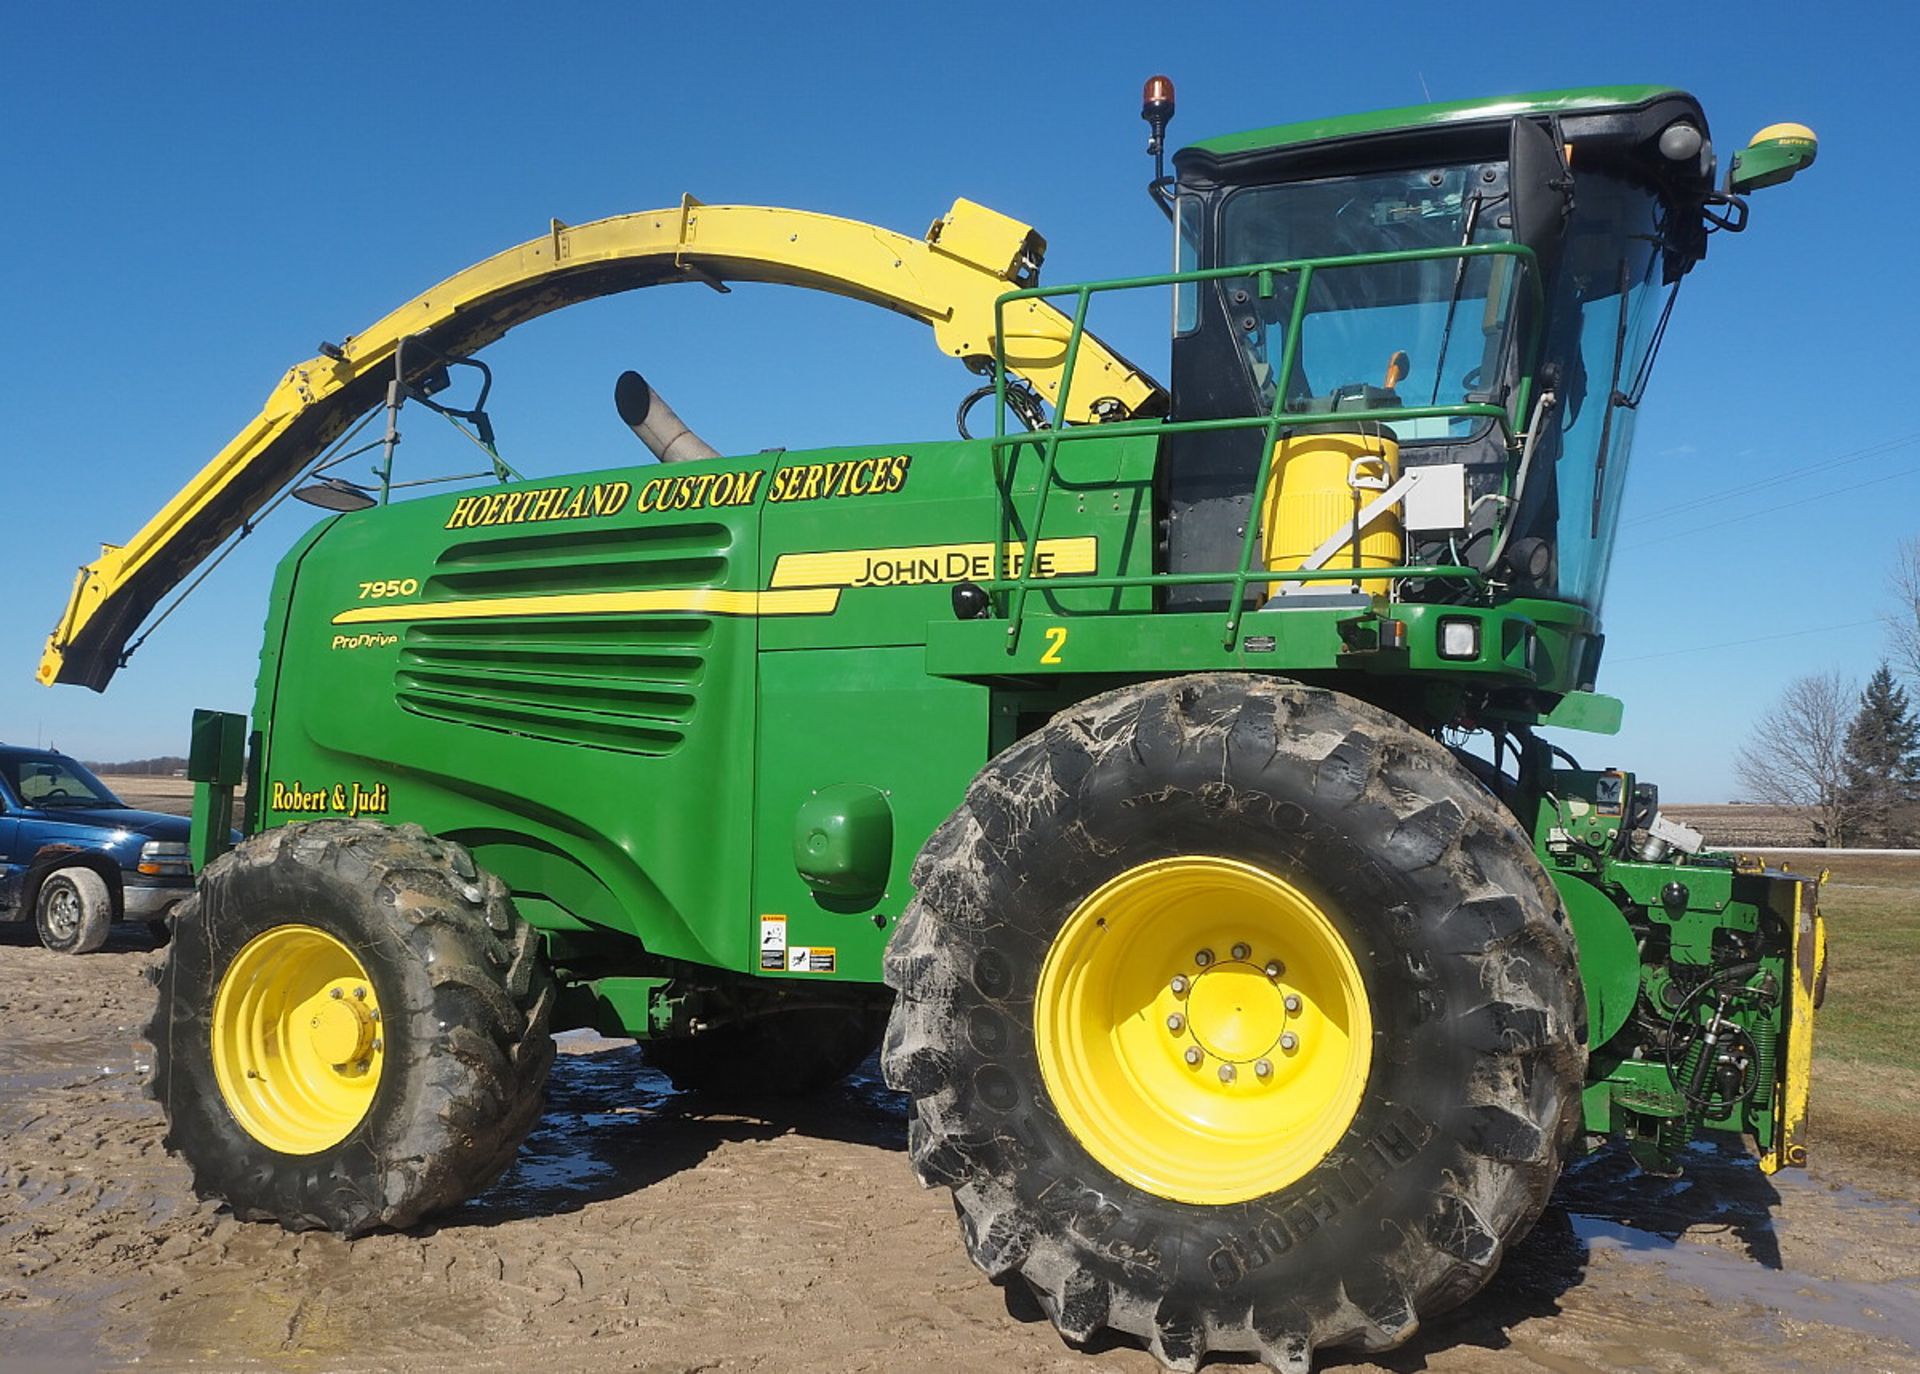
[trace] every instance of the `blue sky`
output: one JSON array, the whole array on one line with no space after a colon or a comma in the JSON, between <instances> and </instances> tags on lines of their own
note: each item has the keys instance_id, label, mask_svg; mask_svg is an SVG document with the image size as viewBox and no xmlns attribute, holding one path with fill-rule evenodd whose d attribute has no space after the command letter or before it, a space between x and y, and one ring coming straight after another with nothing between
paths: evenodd
<instances>
[{"instance_id":1,"label":"blue sky","mask_svg":"<svg viewBox=\"0 0 1920 1374\"><path fill-rule=\"evenodd\" d=\"M9 5L0 180L0 480L11 529L0 631L0 736L108 758L181 750L192 706L248 709L270 569L311 512L289 502L145 646L104 696L30 677L77 566L131 533L252 416L283 370L443 277L546 227L697 198L823 210L918 234L960 194L1035 224L1049 240L1048 282L1163 269L1168 229L1147 200L1138 86L1154 70L1179 83L1173 143L1304 117L1416 102L1607 82L1668 82L1701 96L1723 158L1764 123L1799 119L1821 135L1820 162L1798 182L1757 195L1751 232L1721 238L1685 288L1645 405L1606 617L1610 650L1600 686L1629 702L1622 736L1562 740L1591 765L1636 767L1676 800L1726 799L1741 733L1792 675L1835 667L1863 676L1882 655L1887 572L1898 540L1920 533L1920 421L1909 327L1920 297L1912 170L1896 159L1919 22L1909 7L1631 4L1531 7L1103 4L1097 7L625 5L584 2L564 6ZM722 451L945 437L968 378L917 325L868 307L777 287L673 288L598 301L525 326L489 351L503 453L529 474L565 473L639 459L608 398L617 372L638 367ZM427 471L467 464L469 451L415 419L406 458ZM1113 332L1124 350L1164 375L1158 311Z\"/></svg>"}]
</instances>

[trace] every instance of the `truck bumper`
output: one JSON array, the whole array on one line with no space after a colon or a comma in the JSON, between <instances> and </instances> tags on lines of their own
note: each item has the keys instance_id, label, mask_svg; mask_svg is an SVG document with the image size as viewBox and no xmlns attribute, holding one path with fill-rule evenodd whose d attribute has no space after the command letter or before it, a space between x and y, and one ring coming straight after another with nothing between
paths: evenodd
<instances>
[{"instance_id":1,"label":"truck bumper","mask_svg":"<svg viewBox=\"0 0 1920 1374\"><path fill-rule=\"evenodd\" d=\"M169 883L138 883L131 881L123 882L122 899L122 919L133 921L152 921L162 919L171 909L193 893L193 884L189 878Z\"/></svg>"}]
</instances>

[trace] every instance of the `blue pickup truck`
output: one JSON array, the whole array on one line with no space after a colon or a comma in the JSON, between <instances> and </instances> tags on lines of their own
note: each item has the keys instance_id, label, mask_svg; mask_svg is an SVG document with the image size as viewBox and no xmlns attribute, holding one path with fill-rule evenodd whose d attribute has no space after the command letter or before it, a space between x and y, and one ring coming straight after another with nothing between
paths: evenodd
<instances>
[{"instance_id":1,"label":"blue pickup truck","mask_svg":"<svg viewBox=\"0 0 1920 1374\"><path fill-rule=\"evenodd\" d=\"M147 922L159 933L171 908L191 894L193 882L188 845L190 824L187 818L129 808L81 764L56 752L0 744L0 921L34 921L41 943L59 952L86 953L102 946L114 921Z\"/></svg>"}]
</instances>

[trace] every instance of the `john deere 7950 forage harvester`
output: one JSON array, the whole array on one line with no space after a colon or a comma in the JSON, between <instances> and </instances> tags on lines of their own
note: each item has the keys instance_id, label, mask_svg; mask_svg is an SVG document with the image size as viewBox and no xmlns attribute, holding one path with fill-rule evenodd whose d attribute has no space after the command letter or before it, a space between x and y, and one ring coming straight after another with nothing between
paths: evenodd
<instances>
[{"instance_id":1,"label":"john deere 7950 forage harvester","mask_svg":"<svg viewBox=\"0 0 1920 1374\"><path fill-rule=\"evenodd\" d=\"M1744 192L1787 179L1815 156L1805 128L1776 124L1735 157L1723 181L1698 103L1674 89L1622 86L1406 109L1264 129L1192 145L1151 188L1176 229L1177 271L1128 280L1042 287L1038 234L963 200L921 240L811 213L697 203L552 231L460 274L288 373L260 416L139 534L83 571L40 676L103 688L160 598L287 487L337 512L301 537L274 579L254 715L196 719L198 896L180 912L150 1033L170 1144L239 1216L350 1233L409 1224L488 1185L536 1117L556 1026L642 1036L654 1062L687 1088L784 1092L830 1083L881 1043L888 1081L911 1096L910 1157L923 1181L952 1188L970 1255L991 1278L1028 1285L1065 1336L1126 1332L1176 1368L1231 1350L1300 1371L1320 1346L1385 1349L1478 1289L1542 1208L1569 1153L1611 1136L1663 1170L1702 1127L1750 1135L1767 1170L1799 1163L1822 942L1814 882L1705 851L1634 773L1580 768L1539 727L1612 732L1620 703L1597 694L1602 600L1636 408L1677 287L1718 231L1745 227ZM618 409L668 463L526 481L495 456L491 484L391 503L398 422L408 404L450 412L492 448L483 407L445 399L480 347L545 310L643 285L737 280L802 284L906 312L988 381L994 436L783 453L717 455L630 373ZM1172 295L1171 386L1163 387L1099 341L1088 320L1109 292ZM339 478L357 424L385 415L373 484ZM1157 160L1173 91L1156 77L1145 104ZM228 850L228 814L244 776L247 839Z\"/></svg>"}]
</instances>

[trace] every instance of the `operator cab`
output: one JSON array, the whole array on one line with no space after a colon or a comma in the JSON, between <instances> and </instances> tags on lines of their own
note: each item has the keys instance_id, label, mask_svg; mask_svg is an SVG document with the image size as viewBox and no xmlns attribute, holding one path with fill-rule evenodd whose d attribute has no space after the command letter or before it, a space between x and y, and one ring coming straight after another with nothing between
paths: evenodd
<instances>
[{"instance_id":1,"label":"operator cab","mask_svg":"<svg viewBox=\"0 0 1920 1374\"><path fill-rule=\"evenodd\" d=\"M1392 451L1394 475L1436 467L1424 489L1450 493L1438 502L1401 500L1405 538L1393 563L1471 568L1512 593L1578 602L1598 614L1639 395L1676 284L1704 254L1709 229L1742 227L1744 206L1714 190L1714 155L1702 109L1689 94L1656 88L1624 88L1409 109L1276 128L1199 143L1176 154L1171 203L1179 271L1208 274L1176 286L1172 419L1185 422L1280 414L1275 463L1316 433ZM1170 573L1232 568L1263 460L1261 427L1170 433L1162 481ZM1431 602L1466 598L1471 581L1403 579L1399 595ZM1228 588L1192 584L1167 589L1170 609L1224 606ZM1270 267L1312 261L1311 273Z\"/></svg>"}]
</instances>

